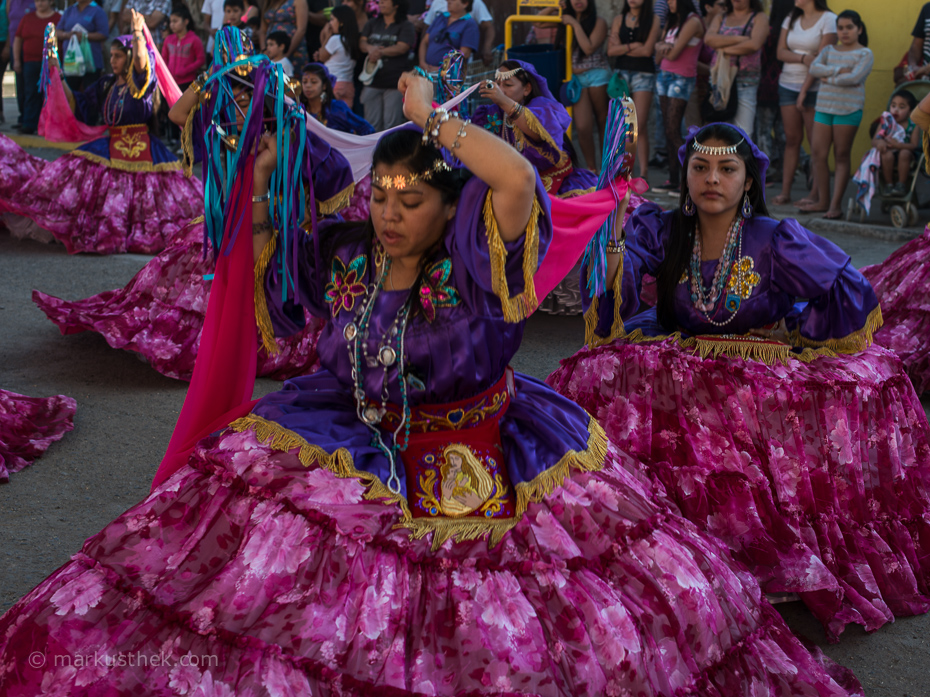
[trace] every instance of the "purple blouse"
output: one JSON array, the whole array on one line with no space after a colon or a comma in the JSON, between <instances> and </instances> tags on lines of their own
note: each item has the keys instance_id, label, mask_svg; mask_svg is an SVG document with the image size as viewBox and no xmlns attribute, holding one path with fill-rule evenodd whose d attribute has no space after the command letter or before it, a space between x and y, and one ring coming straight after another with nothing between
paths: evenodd
<instances>
[{"instance_id":1,"label":"purple blouse","mask_svg":"<svg viewBox=\"0 0 930 697\"><path fill-rule=\"evenodd\" d=\"M441 404L469 398L486 391L501 378L522 340L525 317L536 305L532 290L524 292L537 266L534 260L528 277L523 255L530 252L542 260L553 237L546 194L537 179L537 199L543 210L537 221L531 221L525 238L505 245L496 232L486 230L483 211L490 206L489 188L475 177L463 189L455 219L448 224L442 251L427 268L431 282L428 293L421 293L423 311L413 314L405 334L406 383L411 406ZM315 252L312 236L298 236L299 260L290 270L298 284L297 299L281 303L280 279L273 269L266 275L265 292L275 333L289 335L303 327L305 310L328 321L317 346L323 369L315 374L287 381L282 390L263 398L252 412L290 430L329 453L344 447L351 455L355 468L377 475L384 483L388 477L388 460L372 445L370 432L356 415L348 342L342 335L347 324L354 321L376 273L369 257L367 240L359 239L338 247L331 265ZM528 481L560 461L569 450L584 451L588 445L590 417L582 409L532 378L516 375L514 396L500 426L508 474L514 484ZM410 292L382 290L375 303L368 346L368 355L377 356L380 338L392 327ZM367 398L380 402L385 369L379 364L373 368L363 365L363 384ZM386 372L390 401L401 404L397 362ZM325 223L320 226L321 240L334 230ZM432 322L427 319L429 305L435 313ZM390 444L391 434L384 430L384 442ZM402 490L406 496L407 485L401 472Z\"/></svg>"},{"instance_id":2,"label":"purple blouse","mask_svg":"<svg viewBox=\"0 0 930 697\"><path fill-rule=\"evenodd\" d=\"M785 319L790 330L798 329L804 340L820 342L844 338L862 329L879 304L870 284L852 265L850 257L837 246L807 230L794 219L779 221L765 217L753 217L745 222L743 229L742 256L737 263L745 290L734 318L721 328L711 323L693 306L687 273L676 287L675 306L678 329L685 334L744 334ZM639 328L646 336L659 336L670 333L659 325L654 308L646 309L640 299L643 274L657 275L667 249L674 214L650 203L637 208L625 226L627 240L623 263L620 315L627 333ZM614 319L614 293L612 289L597 303L598 323L595 335L609 337ZM701 263L704 288L710 287L717 264L714 260ZM721 298L715 312L707 314L717 322L727 321L731 315ZM590 298L584 297L585 309L591 305Z\"/></svg>"},{"instance_id":3,"label":"purple blouse","mask_svg":"<svg viewBox=\"0 0 930 697\"><path fill-rule=\"evenodd\" d=\"M133 68L132 77L137 91L142 91L141 98L134 97L128 84L117 85L114 75L107 75L90 85L86 90L74 93L76 105L76 114L79 119L86 122L89 114L102 114L104 123L109 126L122 126L146 123L151 117L153 110L154 96L157 85L157 77L151 64L148 73L140 73Z\"/></svg>"}]
</instances>

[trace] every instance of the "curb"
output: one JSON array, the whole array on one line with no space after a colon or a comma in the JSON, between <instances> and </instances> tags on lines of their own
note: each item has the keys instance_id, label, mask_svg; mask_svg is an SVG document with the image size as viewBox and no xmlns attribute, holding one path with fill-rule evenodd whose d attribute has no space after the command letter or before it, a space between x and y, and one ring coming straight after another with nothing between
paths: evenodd
<instances>
[{"instance_id":1,"label":"curb","mask_svg":"<svg viewBox=\"0 0 930 697\"><path fill-rule=\"evenodd\" d=\"M818 215L798 215L797 209L785 207L773 208L769 210L771 215L780 219L793 218L809 230L853 235L861 237L877 239L889 242L907 242L920 236L925 231L923 227L896 228L890 225L849 222L842 218L837 220L825 219Z\"/></svg>"}]
</instances>

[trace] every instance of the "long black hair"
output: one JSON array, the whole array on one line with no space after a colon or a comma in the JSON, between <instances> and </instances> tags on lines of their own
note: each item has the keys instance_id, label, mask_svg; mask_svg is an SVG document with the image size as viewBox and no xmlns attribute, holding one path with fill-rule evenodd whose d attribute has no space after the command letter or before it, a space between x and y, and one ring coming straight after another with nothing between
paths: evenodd
<instances>
[{"instance_id":1,"label":"long black hair","mask_svg":"<svg viewBox=\"0 0 930 697\"><path fill-rule=\"evenodd\" d=\"M793 0L773 0L769 16L770 22L770 31L777 37L780 33L784 21L796 8ZM815 2L822 2L826 5L825 0L815 0Z\"/></svg>"},{"instance_id":2,"label":"long black hair","mask_svg":"<svg viewBox=\"0 0 930 697\"><path fill-rule=\"evenodd\" d=\"M579 22L586 35L590 36L596 25L598 17L596 4L595 0L587 0L587 8L578 16L570 0L566 0L566 7L562 14L569 16L575 17ZM564 39L565 25L560 23L559 28L558 42L564 45ZM573 37L574 44L577 45L577 38Z\"/></svg>"},{"instance_id":3,"label":"long black hair","mask_svg":"<svg viewBox=\"0 0 930 697\"><path fill-rule=\"evenodd\" d=\"M684 25L689 15L693 13L694 9L690 0L677 0L676 10L673 14L670 10L666 20L665 31L668 32L677 27L680 30Z\"/></svg>"},{"instance_id":4,"label":"long black hair","mask_svg":"<svg viewBox=\"0 0 930 697\"><path fill-rule=\"evenodd\" d=\"M431 144L422 144L422 133L412 129L402 128L385 134L379 141L372 155L372 169L381 164L388 166L401 165L413 173L430 171L443 157L441 151ZM371 215L364 224L356 222L338 224L327 227L320 240L322 256L330 267L338 249L364 240L368 250L369 268L373 269L372 248L375 236ZM465 184L472 175L464 168L454 168L449 171L442 170L435 172L424 183L438 191L444 204L453 204L458 201ZM420 262L420 274L411 291L418 296L421 286L429 282L423 272L428 264L439 259L443 248L443 236L425 252ZM412 317L423 312L421 304L415 301L412 306Z\"/></svg>"},{"instance_id":5,"label":"long black hair","mask_svg":"<svg viewBox=\"0 0 930 697\"><path fill-rule=\"evenodd\" d=\"M674 213L665 258L659 266L656 279L657 301L656 306L658 322L668 331L678 330L675 308L675 293L681 278L688 270L695 239L697 216L685 216L682 211L689 194L687 186L688 165L694 152L693 147L694 140L689 140L689 147L682 167L683 178L678 209ZM737 130L726 124L709 124L696 134L695 139L703 144L713 140L728 145L738 145L736 154L745 163L747 179L753 179L748 194L755 216L768 216L758 163L753 154L751 146Z\"/></svg>"},{"instance_id":6,"label":"long black hair","mask_svg":"<svg viewBox=\"0 0 930 697\"><path fill-rule=\"evenodd\" d=\"M332 9L332 16L338 20L340 26L339 31L339 35L342 43L348 55L357 62L361 59L361 52L359 48L360 34L357 20L354 11L348 5L338 5Z\"/></svg>"},{"instance_id":7,"label":"long black hair","mask_svg":"<svg viewBox=\"0 0 930 697\"><path fill-rule=\"evenodd\" d=\"M794 28L794 24L804 13L803 9L796 6L792 8L790 15L789 31ZM814 10L820 12L830 11L826 0L814 0Z\"/></svg>"},{"instance_id":8,"label":"long black hair","mask_svg":"<svg viewBox=\"0 0 930 697\"><path fill-rule=\"evenodd\" d=\"M868 47L868 37L866 27L858 12L851 10L845 10L837 15L837 22L841 19L848 19L854 23L860 30L860 34L858 43L864 47Z\"/></svg>"},{"instance_id":9,"label":"long black hair","mask_svg":"<svg viewBox=\"0 0 930 697\"><path fill-rule=\"evenodd\" d=\"M633 31L633 43L646 42L651 31L654 18L653 0L644 0L640 10L638 25ZM629 3L625 3L621 14L622 20L622 24L625 24L626 16L630 11Z\"/></svg>"}]
</instances>

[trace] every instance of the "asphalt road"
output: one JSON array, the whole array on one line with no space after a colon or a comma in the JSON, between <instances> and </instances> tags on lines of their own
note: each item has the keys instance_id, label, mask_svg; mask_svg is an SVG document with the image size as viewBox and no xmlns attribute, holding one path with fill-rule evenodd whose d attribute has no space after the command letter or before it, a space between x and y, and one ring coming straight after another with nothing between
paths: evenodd
<instances>
[{"instance_id":1,"label":"asphalt road","mask_svg":"<svg viewBox=\"0 0 930 697\"><path fill-rule=\"evenodd\" d=\"M87 538L146 495L157 464L168 441L185 394L186 383L165 378L130 353L110 349L101 337L89 333L63 337L30 300L32 288L72 300L124 285L149 259L143 256L69 256L61 246L14 240L5 232L0 232L0 387L35 396L63 393L76 398L78 405L74 431L52 447L44 457L0 487L0 527L4 542L0 548L0 613L68 559ZM777 606L794 630L820 646L833 659L855 671L870 697L930 697L930 615L901 619L871 635L850 627L837 645L827 645L822 630L798 602ZM528 322L525 342L514 363L516 369L543 379L565 358L582 346L582 319L537 315ZM900 244L882 239L822 231L851 254L857 266L882 261ZM278 388L279 383L261 378L256 385L256 397Z\"/></svg>"}]
</instances>

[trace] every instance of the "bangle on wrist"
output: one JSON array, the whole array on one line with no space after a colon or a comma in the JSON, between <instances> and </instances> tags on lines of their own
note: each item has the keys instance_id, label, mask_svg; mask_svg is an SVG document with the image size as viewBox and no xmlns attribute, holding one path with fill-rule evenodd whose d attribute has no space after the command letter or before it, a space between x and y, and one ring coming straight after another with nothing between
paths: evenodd
<instances>
[{"instance_id":1,"label":"bangle on wrist","mask_svg":"<svg viewBox=\"0 0 930 697\"><path fill-rule=\"evenodd\" d=\"M262 195L253 195L252 200L253 203L259 203L268 202L270 199L270 191Z\"/></svg>"}]
</instances>

